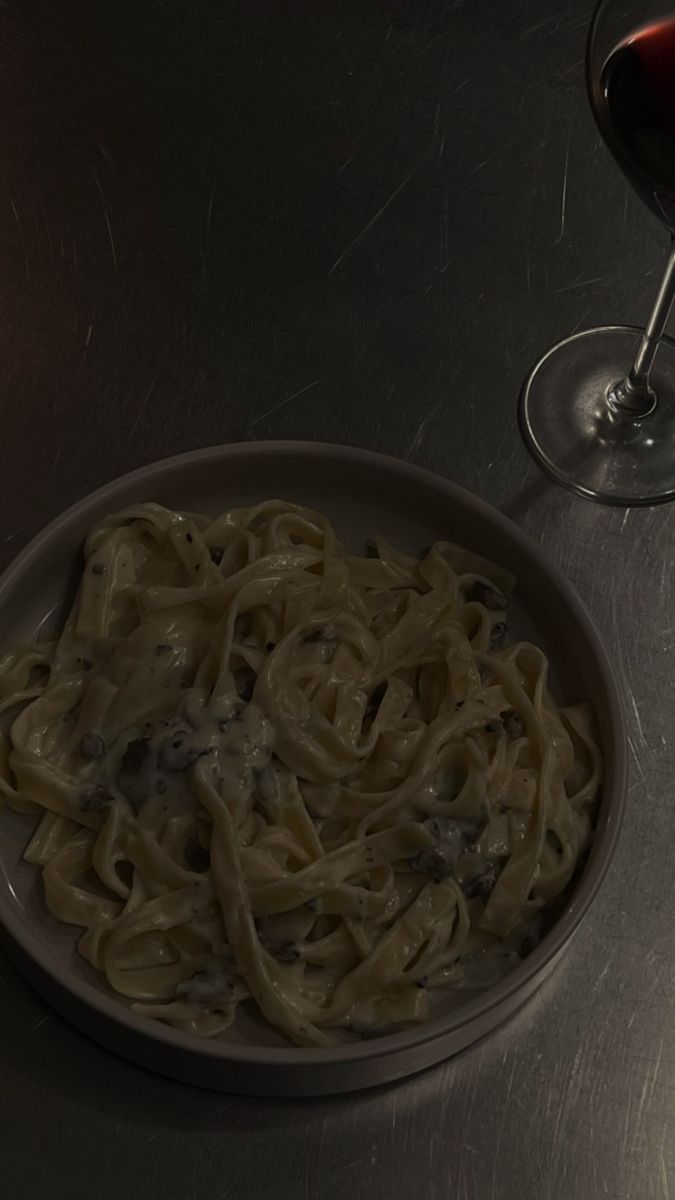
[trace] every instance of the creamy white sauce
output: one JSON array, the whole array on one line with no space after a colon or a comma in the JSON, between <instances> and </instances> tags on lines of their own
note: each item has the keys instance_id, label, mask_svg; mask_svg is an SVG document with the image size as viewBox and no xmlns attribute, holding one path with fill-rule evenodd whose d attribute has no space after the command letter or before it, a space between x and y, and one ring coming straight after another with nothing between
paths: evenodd
<instances>
[{"instance_id":1,"label":"creamy white sauce","mask_svg":"<svg viewBox=\"0 0 675 1200\"><path fill-rule=\"evenodd\" d=\"M191 785L191 767L205 757L218 791L231 798L248 796L254 786L254 771L261 771L269 763L274 741L274 728L256 705L231 699L204 705L198 692L185 693L174 715L126 729L105 749L105 753L82 772L86 779L83 785L87 797L97 790L110 796L114 802L130 804L142 825L161 833L169 818L196 811L197 804ZM104 728L84 736L106 738Z\"/></svg>"}]
</instances>

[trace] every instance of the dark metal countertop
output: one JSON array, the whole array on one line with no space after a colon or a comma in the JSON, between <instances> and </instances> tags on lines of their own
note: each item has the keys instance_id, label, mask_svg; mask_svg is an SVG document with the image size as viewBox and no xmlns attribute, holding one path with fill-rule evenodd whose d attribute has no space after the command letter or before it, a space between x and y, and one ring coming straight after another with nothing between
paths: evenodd
<instances>
[{"instance_id":1,"label":"dark metal countertop","mask_svg":"<svg viewBox=\"0 0 675 1200\"><path fill-rule=\"evenodd\" d=\"M9 1L0 6L0 401L3 423L0 487L0 567L55 513L100 483L139 464L195 446L252 438L319 438L383 450L436 470L504 509L541 542L574 582L603 631L624 687L630 726L632 774L627 817L615 862L593 908L558 969L516 1019L463 1056L400 1085L350 1097L307 1102L253 1101L203 1092L144 1073L91 1044L47 1009L4 960L0 961L0 1191L9 1200L260 1198L526 1200L668 1200L675 1191L675 904L673 775L675 506L631 512L596 507L545 481L520 443L515 400L526 369L550 343L580 327L645 319L665 253L666 237L626 186L597 135L584 95L582 61L589 5L585 0L392 0L287 3L283 0Z\"/></svg>"}]
</instances>

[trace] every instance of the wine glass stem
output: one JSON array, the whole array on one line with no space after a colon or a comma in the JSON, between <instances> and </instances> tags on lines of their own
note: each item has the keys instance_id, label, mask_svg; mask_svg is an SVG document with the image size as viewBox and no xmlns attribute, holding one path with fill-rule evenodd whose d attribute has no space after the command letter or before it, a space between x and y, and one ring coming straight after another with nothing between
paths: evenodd
<instances>
[{"instance_id":1,"label":"wine glass stem","mask_svg":"<svg viewBox=\"0 0 675 1200\"><path fill-rule=\"evenodd\" d=\"M633 365L627 377L614 385L608 395L608 402L611 410L618 415L622 413L630 416L632 420L638 420L652 412L656 406L657 396L650 382L650 375L660 340L663 336L675 295L675 236L671 234L671 249L655 302L648 321Z\"/></svg>"}]
</instances>

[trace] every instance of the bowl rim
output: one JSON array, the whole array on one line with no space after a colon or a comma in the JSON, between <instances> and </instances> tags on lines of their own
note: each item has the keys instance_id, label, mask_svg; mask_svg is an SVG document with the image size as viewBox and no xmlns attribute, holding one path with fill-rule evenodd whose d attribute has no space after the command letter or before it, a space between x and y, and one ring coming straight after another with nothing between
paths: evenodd
<instances>
[{"instance_id":1,"label":"bowl rim","mask_svg":"<svg viewBox=\"0 0 675 1200\"><path fill-rule=\"evenodd\" d=\"M377 468L441 494L471 510L516 543L525 556L536 561L563 600L591 646L606 694L609 736L603 748L612 765L612 793L603 792L604 823L600 835L595 837L589 860L567 904L537 948L498 984L447 1012L410 1028L370 1039L327 1047L280 1047L204 1040L132 1011L125 1003L72 973L38 937L12 901L11 879L0 872L0 924L39 970L81 1004L148 1041L195 1056L227 1063L274 1068L359 1063L416 1049L443 1036L447 1036L499 1009L553 964L586 913L604 879L615 850L625 807L628 765L625 714L617 677L598 632L578 593L540 546L505 514L462 487L433 472L381 453L341 444L304 440L226 442L159 459L112 479L70 505L32 537L0 576L0 606L54 538L67 534L89 509L114 498L137 484L148 484L179 469L226 459L266 456L322 456L348 466Z\"/></svg>"}]
</instances>

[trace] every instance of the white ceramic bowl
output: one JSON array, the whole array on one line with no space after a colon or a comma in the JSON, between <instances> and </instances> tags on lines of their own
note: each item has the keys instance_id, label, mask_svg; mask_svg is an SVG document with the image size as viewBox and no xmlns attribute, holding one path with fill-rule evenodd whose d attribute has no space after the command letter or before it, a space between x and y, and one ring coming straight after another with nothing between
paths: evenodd
<instances>
[{"instance_id":1,"label":"white ceramic bowl","mask_svg":"<svg viewBox=\"0 0 675 1200\"><path fill-rule=\"evenodd\" d=\"M45 908L39 871L21 859L33 822L4 808L0 812L0 919L4 947L21 971L58 1011L91 1037L138 1063L181 1080L226 1091L274 1095L302 1095L337 1092L375 1085L414 1073L468 1046L513 1013L543 980L563 950L598 889L613 853L623 810L626 781L626 741L622 708L614 674L597 632L575 592L541 552L510 520L467 492L427 472L375 453L317 443L271 442L216 447L185 454L147 466L106 485L62 514L30 543L0 579L0 627L3 647L32 636L47 616L53 624L76 580L81 544L90 527L105 514L135 502L153 500L173 508L213 512L271 497L290 499L324 511L348 545L361 550L367 537L379 531L396 546L415 551L439 538L459 542L510 568L516 575L516 633L536 639L549 654L561 700L591 699L597 715L606 767L603 797L592 851L574 891L559 918L534 952L495 988L459 1003L450 996L445 1011L421 1026L379 1038L322 1049L291 1048L260 1019L245 1014L218 1040L201 1040L133 1013L77 954L75 931L57 921Z\"/></svg>"}]
</instances>

